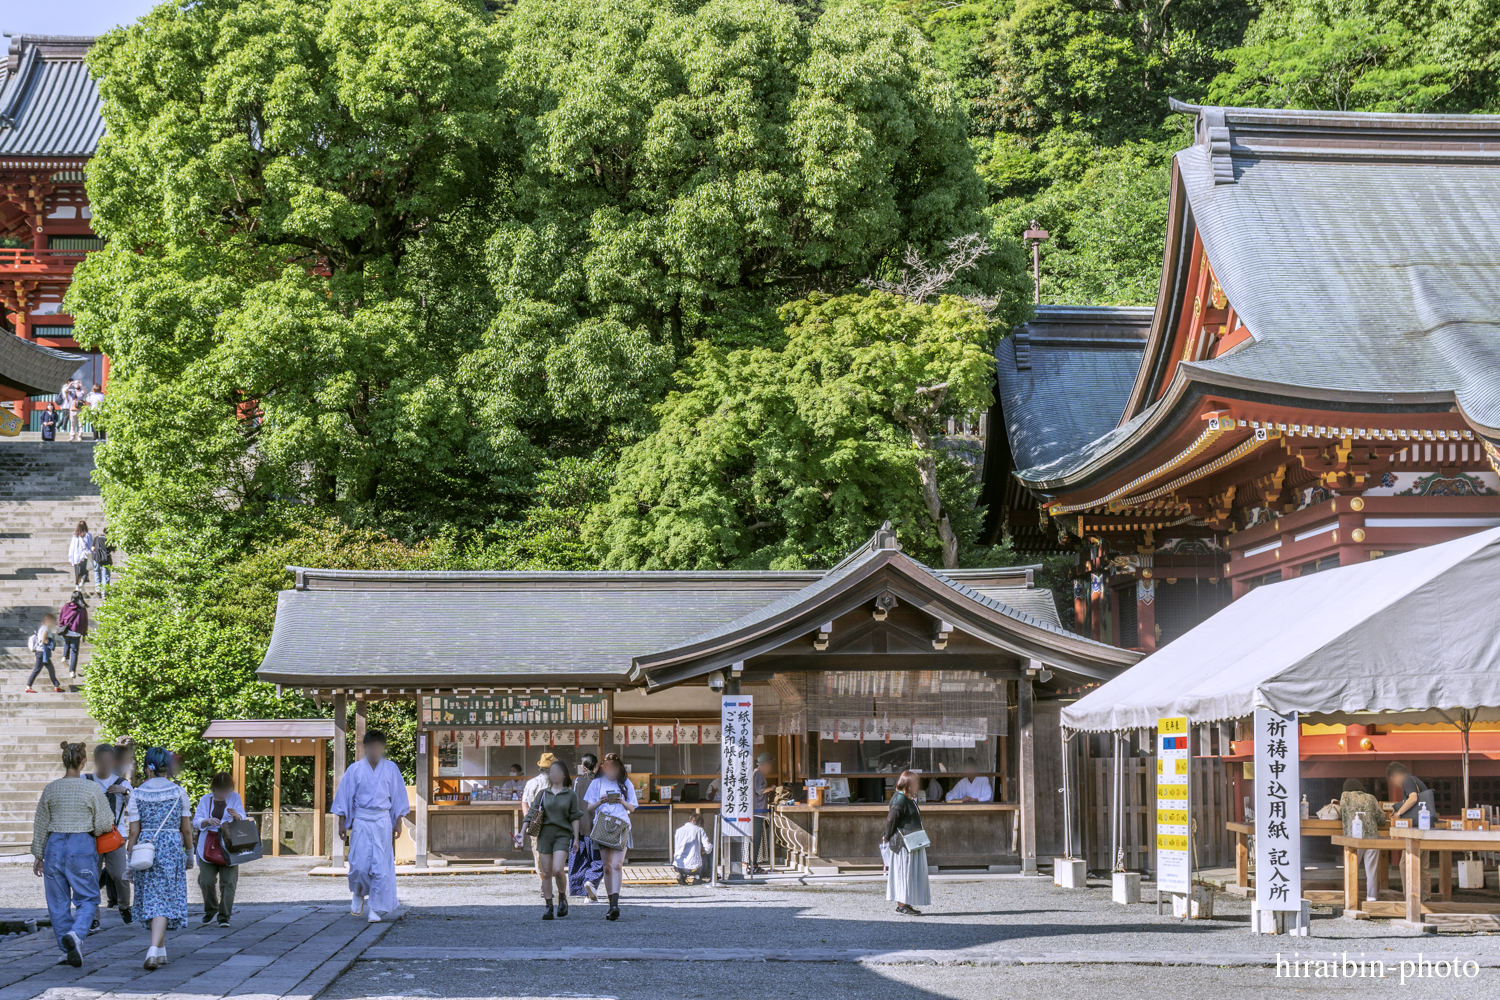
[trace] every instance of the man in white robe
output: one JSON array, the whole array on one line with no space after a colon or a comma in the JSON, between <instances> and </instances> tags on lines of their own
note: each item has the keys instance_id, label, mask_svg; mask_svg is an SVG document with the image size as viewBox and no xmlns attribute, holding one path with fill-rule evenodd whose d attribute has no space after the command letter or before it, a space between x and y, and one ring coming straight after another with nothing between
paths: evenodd
<instances>
[{"instance_id":1,"label":"man in white robe","mask_svg":"<svg viewBox=\"0 0 1500 1000\"><path fill-rule=\"evenodd\" d=\"M366 757L347 769L337 789L331 811L338 819L339 836L348 844L348 885L351 892L351 913L357 915L363 911L368 897L369 922L378 922L382 913L392 912L398 905L395 882L394 842L399 835L401 818L410 811L405 784L399 768L384 757L386 741L380 730L368 730L362 742Z\"/></svg>"}]
</instances>

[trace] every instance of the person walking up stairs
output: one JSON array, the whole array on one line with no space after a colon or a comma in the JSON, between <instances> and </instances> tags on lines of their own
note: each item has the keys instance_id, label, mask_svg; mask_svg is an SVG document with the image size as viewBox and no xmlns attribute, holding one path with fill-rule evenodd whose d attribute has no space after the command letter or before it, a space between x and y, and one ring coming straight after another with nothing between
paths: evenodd
<instances>
[{"instance_id":1,"label":"person walking up stairs","mask_svg":"<svg viewBox=\"0 0 1500 1000\"><path fill-rule=\"evenodd\" d=\"M23 691L36 657L26 644L45 614L57 614L73 593L74 570L67 562L69 542L80 519L97 526L104 523L102 500L92 479L94 442L48 442L0 438L0 854L21 853L29 848L33 810L44 785L57 776L57 748L60 741L97 743L98 726L88 713L75 682L57 693L49 687L31 695ZM80 652L78 670L86 678L91 650L86 641ZM61 661L64 644L59 641L56 652ZM117 551L114 569L124 562Z\"/></svg>"}]
</instances>

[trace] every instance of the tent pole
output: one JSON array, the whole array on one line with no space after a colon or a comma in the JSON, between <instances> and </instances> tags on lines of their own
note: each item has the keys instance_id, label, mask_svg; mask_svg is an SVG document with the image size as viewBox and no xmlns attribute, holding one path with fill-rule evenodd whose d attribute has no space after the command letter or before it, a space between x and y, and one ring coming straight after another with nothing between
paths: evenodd
<instances>
[{"instance_id":1,"label":"tent pole","mask_svg":"<svg viewBox=\"0 0 1500 1000\"><path fill-rule=\"evenodd\" d=\"M1122 809L1123 781L1122 737L1118 732L1114 734L1114 773L1113 777L1111 826L1112 844L1111 871L1123 871L1123 814Z\"/></svg>"},{"instance_id":2,"label":"tent pole","mask_svg":"<svg viewBox=\"0 0 1500 1000\"><path fill-rule=\"evenodd\" d=\"M1064 857L1070 861L1073 857L1071 785L1070 774L1072 761L1069 756L1069 733L1066 727L1060 727L1061 745L1061 758L1063 789L1064 835Z\"/></svg>"}]
</instances>

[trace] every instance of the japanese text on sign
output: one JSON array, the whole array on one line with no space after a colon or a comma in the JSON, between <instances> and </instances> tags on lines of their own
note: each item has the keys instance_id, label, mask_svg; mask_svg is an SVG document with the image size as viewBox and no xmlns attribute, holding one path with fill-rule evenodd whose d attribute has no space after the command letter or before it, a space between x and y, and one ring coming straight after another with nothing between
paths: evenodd
<instances>
[{"instance_id":1,"label":"japanese text on sign","mask_svg":"<svg viewBox=\"0 0 1500 1000\"><path fill-rule=\"evenodd\" d=\"M1256 893L1260 910L1300 911L1301 905L1299 731L1297 712L1285 715L1258 708L1254 716L1255 776Z\"/></svg>"},{"instance_id":2,"label":"japanese text on sign","mask_svg":"<svg viewBox=\"0 0 1500 1000\"><path fill-rule=\"evenodd\" d=\"M723 833L731 837L748 837L752 835L753 817L752 785L754 736L753 697L744 695L722 697L721 732L721 756L723 771L721 790L721 817Z\"/></svg>"},{"instance_id":3,"label":"japanese text on sign","mask_svg":"<svg viewBox=\"0 0 1500 1000\"><path fill-rule=\"evenodd\" d=\"M1190 845L1190 804L1189 791L1190 761L1188 721L1185 717L1158 718L1156 834L1158 885L1160 890L1173 893L1190 893L1192 877Z\"/></svg>"}]
</instances>

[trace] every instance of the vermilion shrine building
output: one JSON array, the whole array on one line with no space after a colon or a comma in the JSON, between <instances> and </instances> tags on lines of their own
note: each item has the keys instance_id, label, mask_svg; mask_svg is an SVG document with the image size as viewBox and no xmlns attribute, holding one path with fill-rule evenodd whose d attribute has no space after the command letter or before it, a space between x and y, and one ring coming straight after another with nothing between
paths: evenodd
<instances>
[{"instance_id":1,"label":"vermilion shrine building","mask_svg":"<svg viewBox=\"0 0 1500 1000\"><path fill-rule=\"evenodd\" d=\"M28 426L36 406L28 397L55 394L64 379L75 374L87 384L106 382L109 362L98 352L88 352L80 368L72 320L61 308L76 266L88 251L102 247L102 240L92 232L83 170L104 131L97 88L84 62L92 38L44 36L11 37L0 85L0 324L24 344L7 340L0 354L0 401L14 401L14 411Z\"/></svg>"},{"instance_id":2,"label":"vermilion shrine building","mask_svg":"<svg viewBox=\"0 0 1500 1000\"><path fill-rule=\"evenodd\" d=\"M991 420L1006 429L988 457L992 533L1008 528L1021 551L1079 549L1071 626L1090 637L1150 652L1256 586L1373 559L1500 524L1500 118L1253 110L1175 105L1197 117L1194 143L1173 159L1163 277L1155 310L1044 307L998 350L998 412Z\"/></svg>"}]
</instances>

